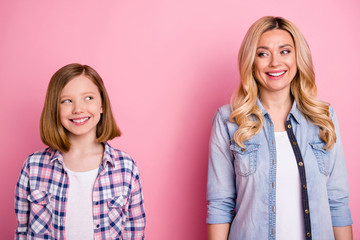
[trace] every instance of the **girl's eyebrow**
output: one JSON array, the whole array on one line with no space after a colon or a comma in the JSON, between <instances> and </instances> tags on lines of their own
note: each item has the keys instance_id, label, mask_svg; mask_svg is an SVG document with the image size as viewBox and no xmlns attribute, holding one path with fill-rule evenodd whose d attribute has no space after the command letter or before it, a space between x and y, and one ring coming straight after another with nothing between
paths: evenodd
<instances>
[{"instance_id":1,"label":"girl's eyebrow","mask_svg":"<svg viewBox=\"0 0 360 240\"><path fill-rule=\"evenodd\" d=\"M79 95L95 94L97 92L91 91L87 91L89 92L84 92ZM69 97L69 95L60 95L60 98L64 98Z\"/></svg>"},{"instance_id":2,"label":"girl's eyebrow","mask_svg":"<svg viewBox=\"0 0 360 240\"><path fill-rule=\"evenodd\" d=\"M87 91L89 92L80 93L83 95L91 94L95 94L97 92L91 91Z\"/></svg>"}]
</instances>

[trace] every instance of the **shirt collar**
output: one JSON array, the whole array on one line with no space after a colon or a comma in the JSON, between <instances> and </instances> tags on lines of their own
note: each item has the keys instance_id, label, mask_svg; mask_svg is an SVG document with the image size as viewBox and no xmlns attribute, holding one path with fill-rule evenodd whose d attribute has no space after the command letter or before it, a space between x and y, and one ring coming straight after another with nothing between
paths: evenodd
<instances>
[{"instance_id":1,"label":"shirt collar","mask_svg":"<svg viewBox=\"0 0 360 240\"><path fill-rule=\"evenodd\" d=\"M268 115L268 114L264 107L263 107L261 102L259 98L257 98L257 104L261 111L264 116L267 115Z\"/></svg>"},{"instance_id":2,"label":"shirt collar","mask_svg":"<svg viewBox=\"0 0 360 240\"><path fill-rule=\"evenodd\" d=\"M49 162L51 163L55 161L56 160L57 160L61 163L63 163L63 157L61 152L55 149L51 149L52 151L49 158Z\"/></svg>"},{"instance_id":3,"label":"shirt collar","mask_svg":"<svg viewBox=\"0 0 360 240\"><path fill-rule=\"evenodd\" d=\"M295 100L294 99L293 105L291 109L289 115L289 119L292 116L297 123L300 124L302 119L303 119L303 116L297 106L297 104Z\"/></svg>"},{"instance_id":4,"label":"shirt collar","mask_svg":"<svg viewBox=\"0 0 360 240\"><path fill-rule=\"evenodd\" d=\"M115 154L114 150L109 144L105 142L104 145L105 150L104 151L103 159L102 164L105 169L106 162L107 163L108 163L112 166L114 167L115 166L114 159Z\"/></svg>"},{"instance_id":5,"label":"shirt collar","mask_svg":"<svg viewBox=\"0 0 360 240\"><path fill-rule=\"evenodd\" d=\"M104 143L104 152L103 157L102 164L105 168L106 163L108 163L113 166L115 165L114 162L114 151L111 146L107 143ZM49 162L52 162L56 160L63 164L63 157L61 152L57 150L53 149L51 154L49 158L50 159Z\"/></svg>"}]
</instances>

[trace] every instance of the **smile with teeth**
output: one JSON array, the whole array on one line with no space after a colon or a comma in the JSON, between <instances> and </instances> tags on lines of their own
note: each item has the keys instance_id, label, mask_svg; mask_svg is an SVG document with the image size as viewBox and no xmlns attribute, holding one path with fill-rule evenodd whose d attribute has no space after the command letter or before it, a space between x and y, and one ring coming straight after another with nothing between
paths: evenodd
<instances>
[{"instance_id":1,"label":"smile with teeth","mask_svg":"<svg viewBox=\"0 0 360 240\"><path fill-rule=\"evenodd\" d=\"M90 117L86 117L84 118L70 119L72 122L77 123L82 123L89 119L90 119Z\"/></svg>"},{"instance_id":2,"label":"smile with teeth","mask_svg":"<svg viewBox=\"0 0 360 240\"><path fill-rule=\"evenodd\" d=\"M277 77L282 75L287 71L282 71L280 72L267 72L266 74L273 77Z\"/></svg>"}]
</instances>

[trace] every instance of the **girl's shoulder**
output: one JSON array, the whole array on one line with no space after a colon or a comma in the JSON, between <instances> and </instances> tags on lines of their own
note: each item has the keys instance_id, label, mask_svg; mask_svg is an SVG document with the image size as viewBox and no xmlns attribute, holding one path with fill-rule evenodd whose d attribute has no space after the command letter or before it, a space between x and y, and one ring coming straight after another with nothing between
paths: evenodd
<instances>
[{"instance_id":1,"label":"girl's shoulder","mask_svg":"<svg viewBox=\"0 0 360 240\"><path fill-rule=\"evenodd\" d=\"M41 150L35 152L31 154L27 157L26 162L31 163L43 163L41 164L49 163L51 160L52 159L59 154L59 152L49 147L48 147Z\"/></svg>"},{"instance_id":2,"label":"girl's shoulder","mask_svg":"<svg viewBox=\"0 0 360 240\"><path fill-rule=\"evenodd\" d=\"M30 173L37 176L43 172L51 169L55 159L62 158L61 153L49 147L48 147L41 150L35 152L29 155L24 162L22 168L22 170L30 174Z\"/></svg>"},{"instance_id":3,"label":"girl's shoulder","mask_svg":"<svg viewBox=\"0 0 360 240\"><path fill-rule=\"evenodd\" d=\"M104 155L105 153L104 159L108 159L113 165L116 169L128 169L132 171L138 171L138 168L136 162L128 153L118 149L114 148L107 143L105 143L105 150Z\"/></svg>"}]
</instances>

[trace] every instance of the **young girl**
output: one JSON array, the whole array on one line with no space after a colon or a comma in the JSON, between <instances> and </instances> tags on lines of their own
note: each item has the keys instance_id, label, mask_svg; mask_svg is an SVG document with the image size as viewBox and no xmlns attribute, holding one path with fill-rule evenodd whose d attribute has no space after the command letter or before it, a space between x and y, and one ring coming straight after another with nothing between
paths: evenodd
<instances>
[{"instance_id":1,"label":"young girl","mask_svg":"<svg viewBox=\"0 0 360 240\"><path fill-rule=\"evenodd\" d=\"M144 239L145 218L144 203L138 168L134 160L127 154L110 146L105 142L121 135L112 114L109 98L102 80L96 71L87 65L69 64L58 70L50 80L40 122L41 140L50 147L34 153L28 157L23 166L16 188L15 210L17 217L18 225L16 231L16 239L136 239Z\"/></svg>"}]
</instances>

